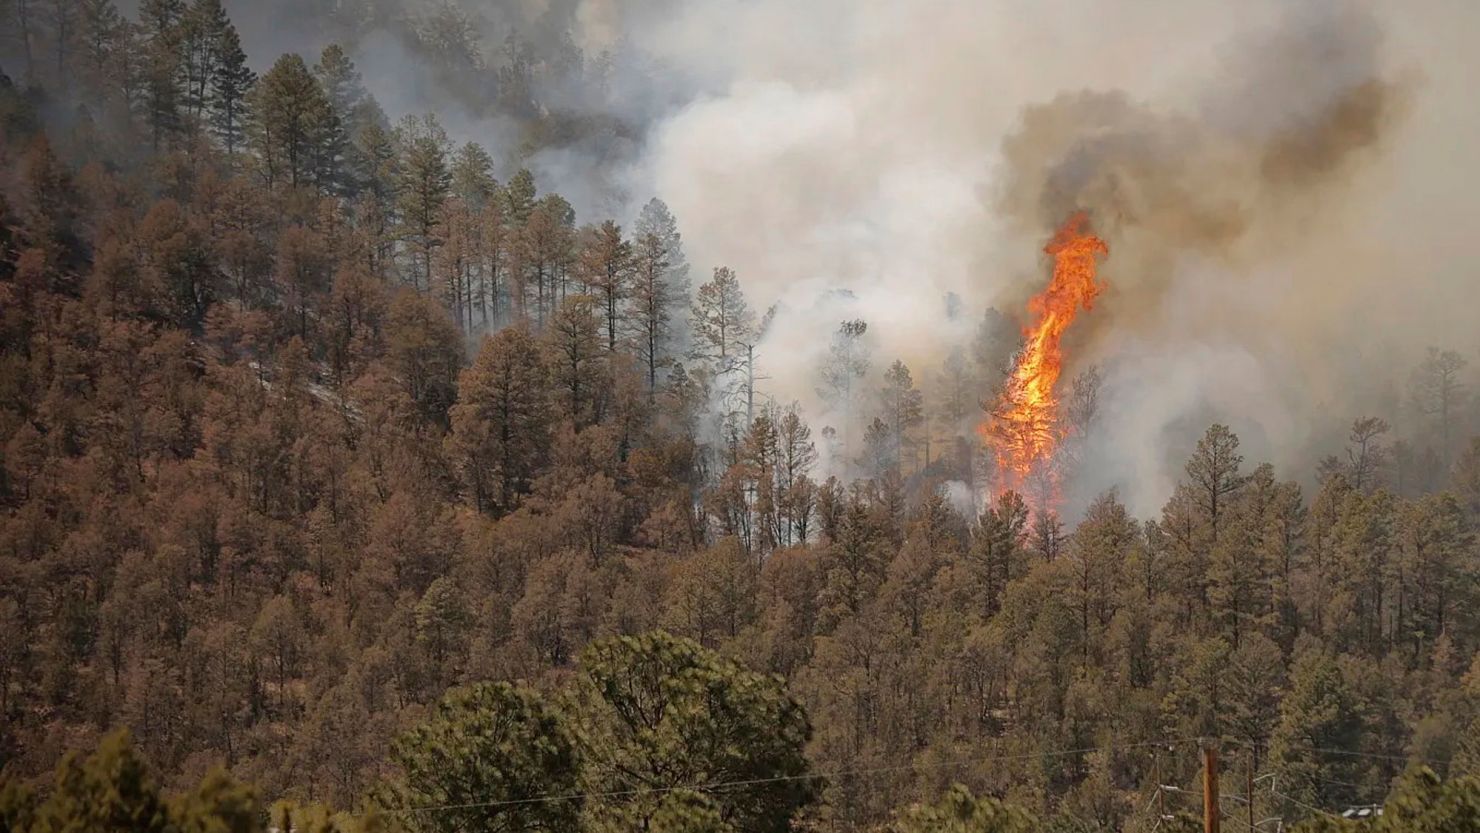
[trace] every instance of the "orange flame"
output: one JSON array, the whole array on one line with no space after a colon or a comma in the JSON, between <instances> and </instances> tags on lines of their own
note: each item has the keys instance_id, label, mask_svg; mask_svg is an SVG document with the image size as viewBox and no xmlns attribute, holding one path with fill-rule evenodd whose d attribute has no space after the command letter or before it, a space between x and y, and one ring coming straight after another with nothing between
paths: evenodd
<instances>
[{"instance_id":1,"label":"orange flame","mask_svg":"<svg viewBox=\"0 0 1480 833\"><path fill-rule=\"evenodd\" d=\"M982 428L997 463L997 492L1012 488L1021 492L1032 477L1052 477L1051 464L1056 450L1064 438L1059 419L1059 402L1054 392L1064 364L1061 340L1081 309L1088 310L1103 287L1096 279L1097 258L1109 254L1107 243L1086 231L1087 217L1082 211L1069 216L1043 250L1055 259L1050 285L1028 303L1033 322L1024 331L1025 344L1016 357L1000 399Z\"/></svg>"}]
</instances>

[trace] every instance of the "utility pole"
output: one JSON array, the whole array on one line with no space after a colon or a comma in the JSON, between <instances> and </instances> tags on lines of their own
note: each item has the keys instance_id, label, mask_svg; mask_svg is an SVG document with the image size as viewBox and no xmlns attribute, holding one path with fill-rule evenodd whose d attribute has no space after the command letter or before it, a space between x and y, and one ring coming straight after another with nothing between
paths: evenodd
<instances>
[{"instance_id":1,"label":"utility pole","mask_svg":"<svg viewBox=\"0 0 1480 833\"><path fill-rule=\"evenodd\" d=\"M1156 750L1155 765L1155 777L1157 794L1158 812L1158 824L1163 821L1167 820L1165 796L1166 791L1163 785L1160 756L1160 750Z\"/></svg>"},{"instance_id":2,"label":"utility pole","mask_svg":"<svg viewBox=\"0 0 1480 833\"><path fill-rule=\"evenodd\" d=\"M1219 803L1218 760L1216 748L1210 743L1202 748L1203 766L1204 822L1204 833L1219 833Z\"/></svg>"}]
</instances>

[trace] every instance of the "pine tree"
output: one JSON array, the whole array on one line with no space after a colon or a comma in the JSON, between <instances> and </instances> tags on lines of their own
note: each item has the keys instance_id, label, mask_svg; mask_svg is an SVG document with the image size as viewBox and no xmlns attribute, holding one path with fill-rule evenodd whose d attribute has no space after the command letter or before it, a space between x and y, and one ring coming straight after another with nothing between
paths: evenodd
<instances>
[{"instance_id":1,"label":"pine tree","mask_svg":"<svg viewBox=\"0 0 1480 833\"><path fill-rule=\"evenodd\" d=\"M1369 496L1349 489L1339 503L1332 529L1328 563L1333 609L1340 617L1329 625L1337 644L1347 648L1359 648L1376 655L1387 647L1395 586L1394 571L1398 563L1395 550L1396 501L1390 493L1379 491Z\"/></svg>"},{"instance_id":2,"label":"pine tree","mask_svg":"<svg viewBox=\"0 0 1480 833\"><path fill-rule=\"evenodd\" d=\"M76 222L79 212L78 196L71 176L44 133L40 133L32 140L24 158L23 168L27 210L24 215L29 238L37 248L44 250L51 259L58 261L67 249L74 247L78 244Z\"/></svg>"},{"instance_id":3,"label":"pine tree","mask_svg":"<svg viewBox=\"0 0 1480 833\"><path fill-rule=\"evenodd\" d=\"M483 261L478 270L479 282L477 301L482 324L486 326L492 322L499 322L504 314L500 304L503 297L510 294L511 288L505 285L509 282L508 275L516 269L511 261L515 259L514 233L507 225L501 202L496 196L497 188L495 183L495 190L486 203L480 216L481 226L480 230L481 240L479 249Z\"/></svg>"},{"instance_id":4,"label":"pine tree","mask_svg":"<svg viewBox=\"0 0 1480 833\"><path fill-rule=\"evenodd\" d=\"M677 222L664 202L655 197L643 206L634 227L634 236L639 238L649 235L656 237L667 272L665 276L670 284L676 288L685 284L689 267L683 253L681 236L678 229Z\"/></svg>"},{"instance_id":5,"label":"pine tree","mask_svg":"<svg viewBox=\"0 0 1480 833\"><path fill-rule=\"evenodd\" d=\"M1428 418L1438 438L1437 449L1441 464L1447 470L1453 458L1456 425L1470 396L1461 375L1469 362L1457 352L1430 347L1420 365L1414 370L1410 384L1410 398L1415 411Z\"/></svg>"},{"instance_id":6,"label":"pine tree","mask_svg":"<svg viewBox=\"0 0 1480 833\"><path fill-rule=\"evenodd\" d=\"M56 84L62 89L69 89L71 80L71 65L74 61L73 52L78 40L81 18L81 0L48 0L43 10L54 52Z\"/></svg>"},{"instance_id":7,"label":"pine tree","mask_svg":"<svg viewBox=\"0 0 1480 833\"><path fill-rule=\"evenodd\" d=\"M182 104L190 115L193 125L201 123L207 116L215 89L215 79L223 64L222 47L228 45L226 32L232 27L220 0L195 0L181 20L184 86Z\"/></svg>"},{"instance_id":8,"label":"pine tree","mask_svg":"<svg viewBox=\"0 0 1480 833\"><path fill-rule=\"evenodd\" d=\"M857 406L860 383L869 370L871 364L866 336L868 324L860 319L842 322L833 337L828 356L820 371L822 386L818 392L823 399L840 412L843 452L847 453Z\"/></svg>"},{"instance_id":9,"label":"pine tree","mask_svg":"<svg viewBox=\"0 0 1480 833\"><path fill-rule=\"evenodd\" d=\"M503 191L504 206L508 222L515 227L523 227L528 222L530 214L533 210L537 192L532 174L526 169L521 169L512 177Z\"/></svg>"},{"instance_id":10,"label":"pine tree","mask_svg":"<svg viewBox=\"0 0 1480 833\"><path fill-rule=\"evenodd\" d=\"M459 383L460 400L451 413L453 430L451 444L460 459L464 479L476 509L501 515L513 510L529 489L548 452L551 420L547 371L537 343L525 328L516 324L486 339L471 367L463 371Z\"/></svg>"},{"instance_id":11,"label":"pine tree","mask_svg":"<svg viewBox=\"0 0 1480 833\"><path fill-rule=\"evenodd\" d=\"M332 108L343 124L348 125L353 122L356 112L366 101L368 95L356 66L339 44L330 44L323 49L313 72L322 86Z\"/></svg>"},{"instance_id":12,"label":"pine tree","mask_svg":"<svg viewBox=\"0 0 1480 833\"><path fill-rule=\"evenodd\" d=\"M215 73L211 76L210 119L214 134L226 149L228 156L234 156L245 145L247 137L247 101L257 79L255 73L249 68L235 27L229 23L219 34L219 40L215 47L218 62Z\"/></svg>"},{"instance_id":13,"label":"pine tree","mask_svg":"<svg viewBox=\"0 0 1480 833\"><path fill-rule=\"evenodd\" d=\"M894 441L894 431L881 417L875 417L865 428L861 445L862 453L856 462L861 468L865 476L871 478L883 478L887 472L897 472L901 464L899 450Z\"/></svg>"},{"instance_id":14,"label":"pine tree","mask_svg":"<svg viewBox=\"0 0 1480 833\"><path fill-rule=\"evenodd\" d=\"M1008 583L1021 569L1020 564L1029 516L1026 503L1016 491L1007 490L998 495L995 505L989 505L979 517L968 556L968 562L976 574L983 613L989 616L999 610L1002 595Z\"/></svg>"},{"instance_id":15,"label":"pine tree","mask_svg":"<svg viewBox=\"0 0 1480 833\"><path fill-rule=\"evenodd\" d=\"M101 106L111 100L120 83L111 74L115 64L115 53L126 30L126 24L112 0L81 0L77 25L80 52L78 63L81 80L88 93L88 100L95 106Z\"/></svg>"},{"instance_id":16,"label":"pine tree","mask_svg":"<svg viewBox=\"0 0 1480 833\"><path fill-rule=\"evenodd\" d=\"M976 798L966 786L956 784L934 805L912 805L898 815L887 829L887 833L986 833L1032 833L1043 828L1033 816L1021 808L987 797Z\"/></svg>"},{"instance_id":17,"label":"pine tree","mask_svg":"<svg viewBox=\"0 0 1480 833\"><path fill-rule=\"evenodd\" d=\"M804 710L787 692L780 678L752 672L722 655L659 631L638 636L605 639L593 643L582 653L580 677L573 700L591 776L609 797L595 797L589 811L598 830L648 830L676 787L713 809L735 833L778 833L792 828L794 814L814 798L816 787L805 775L809 764L803 752L810 730ZM704 785L728 782L736 786L717 788Z\"/></svg>"},{"instance_id":18,"label":"pine tree","mask_svg":"<svg viewBox=\"0 0 1480 833\"><path fill-rule=\"evenodd\" d=\"M891 443L898 461L901 467L906 459L913 461L914 433L924 421L923 396L915 387L909 369L900 361L896 360L884 374L884 386L880 391L880 416L891 431Z\"/></svg>"},{"instance_id":19,"label":"pine tree","mask_svg":"<svg viewBox=\"0 0 1480 833\"><path fill-rule=\"evenodd\" d=\"M573 736L560 714L536 692L502 683L483 683L449 692L426 721L397 740L391 753L402 774L388 796L392 808L412 809L438 804L457 806L438 814L410 812L403 814L407 828L418 833L437 833L450 830L564 830L576 828L582 809L579 801L527 802L530 795L580 793L580 754Z\"/></svg>"},{"instance_id":20,"label":"pine tree","mask_svg":"<svg viewBox=\"0 0 1480 833\"><path fill-rule=\"evenodd\" d=\"M811 438L811 429L801 417L799 405L794 404L782 414L777 426L776 490L779 504L777 539L784 546L788 546L795 540L805 541L813 495L809 476L818 459L816 447Z\"/></svg>"},{"instance_id":21,"label":"pine tree","mask_svg":"<svg viewBox=\"0 0 1480 833\"><path fill-rule=\"evenodd\" d=\"M736 463L730 475L734 482L743 483L741 496L735 508L746 516L738 525L743 532L742 543L746 552L763 555L774 549L777 543L777 495L775 487L776 464L779 453L776 426L769 414L763 413L755 418L748 427L741 441Z\"/></svg>"},{"instance_id":22,"label":"pine tree","mask_svg":"<svg viewBox=\"0 0 1480 833\"><path fill-rule=\"evenodd\" d=\"M353 193L355 182L349 170L350 162L348 156L353 150L350 139L365 116L368 94L353 62L339 45L332 44L324 48L314 69L314 73L325 93L329 106L329 114L326 118L319 150L318 176L325 189L331 193Z\"/></svg>"},{"instance_id":23,"label":"pine tree","mask_svg":"<svg viewBox=\"0 0 1480 833\"><path fill-rule=\"evenodd\" d=\"M433 255L443 241L439 228L444 203L450 194L452 180L448 165L450 142L439 122L432 115L421 118L406 117L397 128L396 136L399 153L397 204L404 239L408 241L413 252L411 273L412 285L417 288L430 287Z\"/></svg>"},{"instance_id":24,"label":"pine tree","mask_svg":"<svg viewBox=\"0 0 1480 833\"><path fill-rule=\"evenodd\" d=\"M158 150L181 130L182 69L183 65L181 24L186 11L185 0L144 0L140 8L140 21L145 46L143 90L154 150Z\"/></svg>"},{"instance_id":25,"label":"pine tree","mask_svg":"<svg viewBox=\"0 0 1480 833\"><path fill-rule=\"evenodd\" d=\"M1275 602L1274 582L1276 566L1270 560L1262 539L1273 521L1269 514L1276 503L1278 486L1271 466L1263 464L1248 478L1238 500L1224 512L1223 532L1213 544L1209 557L1208 576L1208 599L1228 633L1232 646L1237 649L1246 633L1264 630L1271 623Z\"/></svg>"},{"instance_id":26,"label":"pine tree","mask_svg":"<svg viewBox=\"0 0 1480 833\"><path fill-rule=\"evenodd\" d=\"M564 281L571 261L573 245L572 218L569 205L556 195L548 195L537 203L528 215L528 220L520 231L518 246L518 260L522 267L524 287L515 290L520 297L521 308L532 282L536 327L542 329L556 306L560 303L564 295Z\"/></svg>"},{"instance_id":27,"label":"pine tree","mask_svg":"<svg viewBox=\"0 0 1480 833\"><path fill-rule=\"evenodd\" d=\"M379 202L387 203L394 195L396 159L394 133L388 119L378 103L368 94L359 107L357 116L349 126L348 139L349 178L357 192L369 191Z\"/></svg>"},{"instance_id":28,"label":"pine tree","mask_svg":"<svg viewBox=\"0 0 1480 833\"><path fill-rule=\"evenodd\" d=\"M938 419L940 428L949 436L955 436L969 417L980 413L982 396L976 389L963 351L958 348L953 350L946 358L933 387L932 408Z\"/></svg>"},{"instance_id":29,"label":"pine tree","mask_svg":"<svg viewBox=\"0 0 1480 833\"><path fill-rule=\"evenodd\" d=\"M283 183L296 187L314 182L318 150L330 117L328 102L320 86L300 56L289 54L281 57L253 88L251 108L253 113L251 139L269 186Z\"/></svg>"},{"instance_id":30,"label":"pine tree","mask_svg":"<svg viewBox=\"0 0 1480 833\"><path fill-rule=\"evenodd\" d=\"M475 270L482 262L481 250L482 236L476 215L460 198L453 197L444 202L438 233L442 242L433 261L438 264L441 287L447 303L460 327L466 332L473 332L473 311L475 304Z\"/></svg>"},{"instance_id":31,"label":"pine tree","mask_svg":"<svg viewBox=\"0 0 1480 833\"><path fill-rule=\"evenodd\" d=\"M434 679L441 685L446 685L446 668L463 651L470 617L461 593L456 584L450 577L443 575L433 580L414 608L416 639L424 651Z\"/></svg>"},{"instance_id":32,"label":"pine tree","mask_svg":"<svg viewBox=\"0 0 1480 833\"><path fill-rule=\"evenodd\" d=\"M1123 566L1138 538L1138 526L1113 491L1098 497L1086 512L1086 516L1077 529L1067 554L1067 560L1071 583L1069 594L1079 615L1082 643L1087 657L1097 644L1100 636L1109 625L1122 599Z\"/></svg>"},{"instance_id":33,"label":"pine tree","mask_svg":"<svg viewBox=\"0 0 1480 833\"><path fill-rule=\"evenodd\" d=\"M580 268L584 282L601 305L607 333L608 351L616 352L619 326L623 319L623 306L629 295L629 289L632 253L631 244L622 238L620 227L608 220L588 233L580 258Z\"/></svg>"},{"instance_id":34,"label":"pine tree","mask_svg":"<svg viewBox=\"0 0 1480 833\"><path fill-rule=\"evenodd\" d=\"M590 296L572 295L561 304L543 335L547 362L560 404L561 416L572 421L579 428L598 420L600 402L606 380L608 353L603 347L599 332L600 324L594 301Z\"/></svg>"},{"instance_id":35,"label":"pine tree","mask_svg":"<svg viewBox=\"0 0 1480 833\"><path fill-rule=\"evenodd\" d=\"M654 197L644 206L635 225L632 247L632 306L631 327L638 354L647 372L650 399L657 393L658 367L668 364L673 352L675 334L673 309L687 307L687 279L688 265L685 261L677 225L664 203Z\"/></svg>"},{"instance_id":36,"label":"pine tree","mask_svg":"<svg viewBox=\"0 0 1480 833\"><path fill-rule=\"evenodd\" d=\"M440 305L426 295L406 289L397 295L390 306L387 324L387 353L409 399L430 423L446 426L448 412L456 398L456 383L463 359L463 340L454 323Z\"/></svg>"},{"instance_id":37,"label":"pine tree","mask_svg":"<svg viewBox=\"0 0 1480 833\"><path fill-rule=\"evenodd\" d=\"M1281 702L1278 721L1270 740L1270 763L1277 773L1282 792L1307 805L1334 806L1350 798L1348 785L1358 781L1362 759L1353 754L1359 752L1363 729L1355 697L1335 660L1319 649L1309 648L1295 658L1291 673L1290 690Z\"/></svg>"},{"instance_id":38,"label":"pine tree","mask_svg":"<svg viewBox=\"0 0 1480 833\"><path fill-rule=\"evenodd\" d=\"M481 212L498 193L499 185L492 175L493 159L482 146L474 142L466 142L455 154L451 167L453 192L468 205Z\"/></svg>"},{"instance_id":39,"label":"pine tree","mask_svg":"<svg viewBox=\"0 0 1480 833\"><path fill-rule=\"evenodd\" d=\"M1243 484L1244 480L1238 472L1243 459L1238 453L1239 439L1226 425L1214 424L1198 442L1196 452L1186 465L1186 470L1191 480L1195 496L1209 529L1209 542L1217 542L1220 522L1234 494Z\"/></svg>"},{"instance_id":40,"label":"pine tree","mask_svg":"<svg viewBox=\"0 0 1480 833\"><path fill-rule=\"evenodd\" d=\"M1465 553L1474 551L1474 530L1467 524L1462 504L1453 494L1428 495L1401 508L1398 523L1398 535L1401 549L1400 582L1395 633L1412 637L1414 654L1424 650L1453 628L1456 608L1471 606L1480 600L1476 590L1480 577L1480 567L1473 558L1466 558Z\"/></svg>"},{"instance_id":41,"label":"pine tree","mask_svg":"<svg viewBox=\"0 0 1480 833\"><path fill-rule=\"evenodd\" d=\"M1370 491L1382 486L1386 478L1389 460L1389 450L1381 439L1392 428L1386 421L1373 417L1355 419L1350 429L1345 468L1347 478L1357 490Z\"/></svg>"},{"instance_id":42,"label":"pine tree","mask_svg":"<svg viewBox=\"0 0 1480 833\"><path fill-rule=\"evenodd\" d=\"M742 343L753 335L756 317L747 304L735 272L727 267L716 267L711 280L700 287L694 300L691 313L694 338L692 358L708 363L715 378L731 372L739 366L743 355Z\"/></svg>"}]
</instances>

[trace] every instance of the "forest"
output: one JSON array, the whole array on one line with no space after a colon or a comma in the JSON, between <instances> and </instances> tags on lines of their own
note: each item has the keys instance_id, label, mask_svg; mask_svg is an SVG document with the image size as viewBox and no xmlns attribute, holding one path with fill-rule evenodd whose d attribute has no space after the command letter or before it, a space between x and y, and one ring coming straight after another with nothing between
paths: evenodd
<instances>
[{"instance_id":1,"label":"forest","mask_svg":"<svg viewBox=\"0 0 1480 833\"><path fill-rule=\"evenodd\" d=\"M1225 824L1306 830L1480 830L1480 407L1478 367L1464 350L1437 344L1401 377L1405 433L1394 414L1353 413L1344 447L1295 471L1246 458L1231 414L1173 449L1180 477L1154 516L1138 517L1114 489L1061 514L1047 490L995 490L979 426L1023 346L1017 309L970 309L977 336L934 366L913 366L876 348L867 319L816 321L826 358L808 372L830 419L772 395L765 380L791 360L763 340L776 311L747 295L745 273L685 256L682 218L647 193L632 216L584 216L519 162L543 149L625 135L628 127L571 104L603 95L606 62L555 36L485 50L455 6L401 23L407 47L462 64L489 93L476 105L521 127L513 147L454 142L434 112L390 119L367 88L348 47L249 59L221 0L142 0L134 17L107 0L4 0L0 111L0 831L893 831L1137 831L1201 829L1201 747L1223 755ZM1083 366L1064 384L1067 478L1099 409L1099 371ZM1349 822L1343 811L1387 805L1377 822Z\"/></svg>"}]
</instances>

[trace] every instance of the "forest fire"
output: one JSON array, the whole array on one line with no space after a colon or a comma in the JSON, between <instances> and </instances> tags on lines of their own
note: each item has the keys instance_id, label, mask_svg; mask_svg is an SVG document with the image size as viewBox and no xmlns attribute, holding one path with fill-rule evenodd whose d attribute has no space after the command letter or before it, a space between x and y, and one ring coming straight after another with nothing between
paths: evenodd
<instances>
[{"instance_id":1,"label":"forest fire","mask_svg":"<svg viewBox=\"0 0 1480 833\"><path fill-rule=\"evenodd\" d=\"M1082 308L1088 310L1103 287L1096 279L1097 257L1109 255L1107 243L1087 231L1087 215L1078 211L1065 221L1043 250L1055 259L1050 285L1028 302L1032 321L1024 331L1024 345L1017 355L997 404L981 428L996 458L996 492L1011 488L1021 492L1032 482L1047 482L1049 489L1043 500L1052 501L1055 495L1052 461L1063 436L1055 387L1063 368L1062 338Z\"/></svg>"}]
</instances>

